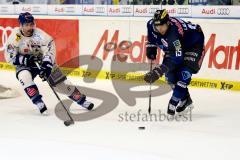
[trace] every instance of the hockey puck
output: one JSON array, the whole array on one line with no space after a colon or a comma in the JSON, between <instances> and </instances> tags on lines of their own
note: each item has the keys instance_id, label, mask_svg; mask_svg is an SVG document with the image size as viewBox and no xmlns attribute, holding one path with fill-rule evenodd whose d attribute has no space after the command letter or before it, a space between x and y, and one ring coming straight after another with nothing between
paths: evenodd
<instances>
[{"instance_id":1,"label":"hockey puck","mask_svg":"<svg viewBox=\"0 0 240 160\"><path fill-rule=\"evenodd\" d=\"M70 120L66 120L68 121L64 121L64 125L66 126L70 126L70 125L74 124L74 121Z\"/></svg>"},{"instance_id":2,"label":"hockey puck","mask_svg":"<svg viewBox=\"0 0 240 160\"><path fill-rule=\"evenodd\" d=\"M137 128L140 130L145 130L145 127L143 126Z\"/></svg>"}]
</instances>

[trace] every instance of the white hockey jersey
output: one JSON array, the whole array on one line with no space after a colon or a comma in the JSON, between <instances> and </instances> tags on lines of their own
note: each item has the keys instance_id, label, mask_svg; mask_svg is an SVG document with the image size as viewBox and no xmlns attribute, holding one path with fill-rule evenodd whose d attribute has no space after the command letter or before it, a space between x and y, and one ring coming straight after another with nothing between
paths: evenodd
<instances>
[{"instance_id":1,"label":"white hockey jersey","mask_svg":"<svg viewBox=\"0 0 240 160\"><path fill-rule=\"evenodd\" d=\"M15 27L12 31L7 41L5 49L5 58L8 63L14 64L15 59L17 54L21 54L19 55L23 56L26 54L33 54L37 56L42 56L44 60L44 58L45 58L53 64L55 63L55 56L56 52L55 45L54 41L52 37L42 30L38 28L35 28L32 36L28 37L23 36L21 32L19 27Z\"/></svg>"}]
</instances>

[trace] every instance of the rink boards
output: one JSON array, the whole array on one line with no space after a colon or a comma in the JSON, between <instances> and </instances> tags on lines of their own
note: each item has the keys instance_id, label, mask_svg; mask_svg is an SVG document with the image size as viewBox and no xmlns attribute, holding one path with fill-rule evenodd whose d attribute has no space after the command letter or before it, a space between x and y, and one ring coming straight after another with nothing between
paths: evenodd
<instances>
[{"instance_id":1,"label":"rink boards","mask_svg":"<svg viewBox=\"0 0 240 160\"><path fill-rule=\"evenodd\" d=\"M43 29L53 37L56 43L57 51L57 62L68 75L75 76L96 78L109 80L114 79L143 82L141 75L147 71L149 67L149 62L145 55L146 29L146 23L149 18L143 17L108 17L86 16L80 17L72 16L36 16L37 22L37 27ZM199 73L193 76L191 86L199 88L208 88L224 90L240 91L240 76L239 72L240 64L240 32L238 32L240 25L240 20L226 19L185 19L200 24L205 34L205 47L206 53L202 67ZM0 21L0 69L7 70L15 70L10 65L6 64L3 55L6 40L13 28L17 26L16 16L1 16ZM162 59L162 53L159 49L159 53L156 63L161 63ZM70 68L75 68L74 70Z\"/></svg>"}]
</instances>

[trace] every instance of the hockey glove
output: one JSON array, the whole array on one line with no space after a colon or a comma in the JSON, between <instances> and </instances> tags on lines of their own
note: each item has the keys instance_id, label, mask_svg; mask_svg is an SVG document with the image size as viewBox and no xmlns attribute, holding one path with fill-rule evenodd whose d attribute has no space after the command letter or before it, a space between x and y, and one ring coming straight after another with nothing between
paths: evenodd
<instances>
[{"instance_id":1,"label":"hockey glove","mask_svg":"<svg viewBox=\"0 0 240 160\"><path fill-rule=\"evenodd\" d=\"M53 67L52 63L51 63L48 61L43 61L41 67L40 71L39 76L43 81L46 81L50 75Z\"/></svg>"},{"instance_id":2,"label":"hockey glove","mask_svg":"<svg viewBox=\"0 0 240 160\"><path fill-rule=\"evenodd\" d=\"M153 44L147 43L146 46L146 54L148 59L155 60L156 59L157 51L157 46Z\"/></svg>"},{"instance_id":3,"label":"hockey glove","mask_svg":"<svg viewBox=\"0 0 240 160\"><path fill-rule=\"evenodd\" d=\"M22 54L17 54L16 56L13 64L16 65L23 65L29 67L36 67L35 62L39 61L38 60L38 58L31 54L21 55Z\"/></svg>"},{"instance_id":4,"label":"hockey glove","mask_svg":"<svg viewBox=\"0 0 240 160\"><path fill-rule=\"evenodd\" d=\"M162 75L168 71L168 70L166 66L164 65L159 65L157 66L151 71L144 75L144 80L148 83L153 83L161 77L164 76Z\"/></svg>"}]
</instances>

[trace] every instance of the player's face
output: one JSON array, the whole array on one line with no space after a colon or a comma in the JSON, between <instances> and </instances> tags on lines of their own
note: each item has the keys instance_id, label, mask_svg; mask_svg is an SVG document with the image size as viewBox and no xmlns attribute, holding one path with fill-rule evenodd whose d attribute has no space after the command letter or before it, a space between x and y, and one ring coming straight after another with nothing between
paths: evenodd
<instances>
[{"instance_id":1,"label":"player's face","mask_svg":"<svg viewBox=\"0 0 240 160\"><path fill-rule=\"evenodd\" d=\"M159 25L155 26L156 30L162 35L166 35L164 34L166 33L168 28L168 24L162 24L164 25Z\"/></svg>"},{"instance_id":2,"label":"player's face","mask_svg":"<svg viewBox=\"0 0 240 160\"><path fill-rule=\"evenodd\" d=\"M36 25L32 22L30 23L25 23L21 25L22 31L25 37L26 36L31 36L33 33L35 26Z\"/></svg>"}]
</instances>

